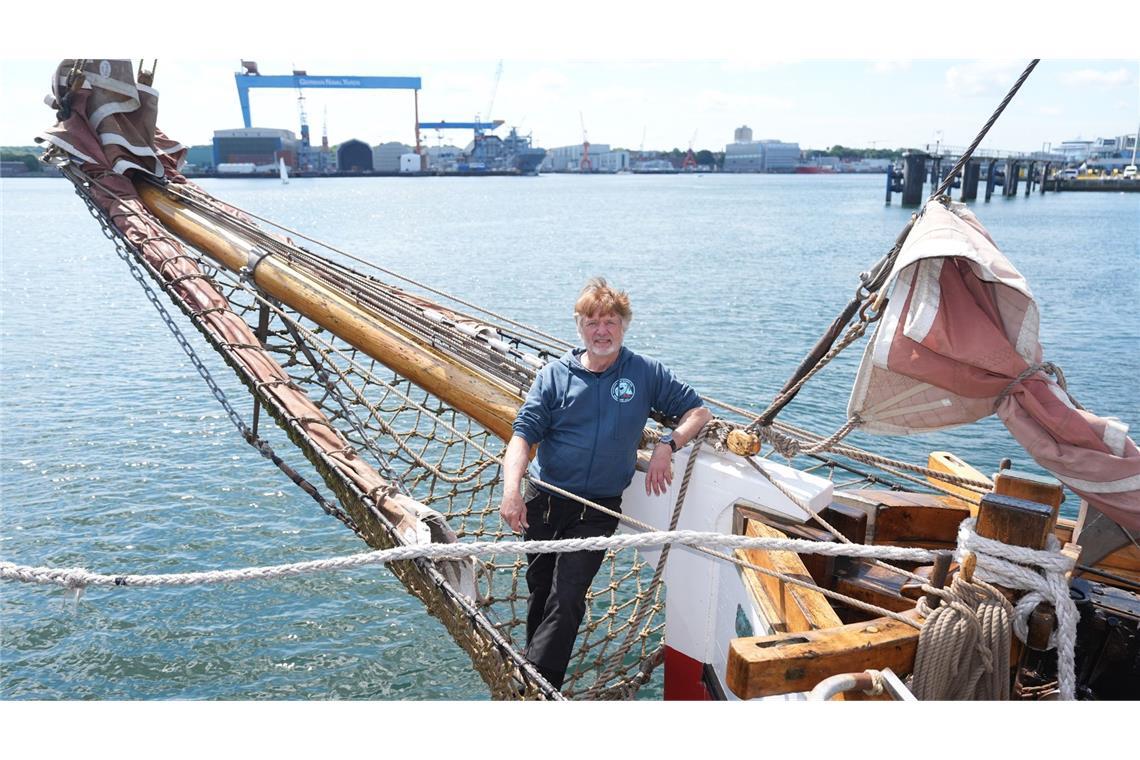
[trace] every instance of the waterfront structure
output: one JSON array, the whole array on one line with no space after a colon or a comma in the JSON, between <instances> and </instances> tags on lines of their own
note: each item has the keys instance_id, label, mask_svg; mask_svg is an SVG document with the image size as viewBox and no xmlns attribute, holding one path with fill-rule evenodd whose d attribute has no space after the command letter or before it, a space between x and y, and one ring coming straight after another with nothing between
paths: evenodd
<instances>
[{"instance_id":1,"label":"waterfront structure","mask_svg":"<svg viewBox=\"0 0 1140 760\"><path fill-rule=\"evenodd\" d=\"M214 151L211 145L190 146L186 156L186 162L184 166L184 170L197 171L213 171L215 166L214 161Z\"/></svg>"},{"instance_id":2,"label":"waterfront structure","mask_svg":"<svg viewBox=\"0 0 1140 760\"><path fill-rule=\"evenodd\" d=\"M743 125L734 130L734 143L751 143L753 140L753 132L747 125Z\"/></svg>"},{"instance_id":3,"label":"waterfront structure","mask_svg":"<svg viewBox=\"0 0 1140 760\"><path fill-rule=\"evenodd\" d=\"M300 144L292 130L267 128L240 128L242 129L216 130L213 137L213 165L251 163L260 168L276 169L279 159L284 159L286 166L293 170L298 167L297 159Z\"/></svg>"},{"instance_id":4,"label":"waterfront structure","mask_svg":"<svg viewBox=\"0 0 1140 760\"><path fill-rule=\"evenodd\" d=\"M401 157L405 154L414 152L414 147L395 141L381 144L372 148L372 162L373 172L392 173L401 171Z\"/></svg>"},{"instance_id":5,"label":"waterfront structure","mask_svg":"<svg viewBox=\"0 0 1140 760\"><path fill-rule=\"evenodd\" d=\"M630 151L622 150L612 151L609 144L590 143L590 161L595 171L609 173L630 169ZM584 152L583 144L577 143L572 145L549 149L542 165L542 171L553 172L578 172Z\"/></svg>"},{"instance_id":6,"label":"waterfront structure","mask_svg":"<svg viewBox=\"0 0 1140 760\"><path fill-rule=\"evenodd\" d=\"M726 144L725 151L724 172L751 172L792 173L800 160L801 151L798 143L789 143L778 140L760 140ZM742 136L751 134L747 127L736 129L736 134Z\"/></svg>"},{"instance_id":7,"label":"waterfront structure","mask_svg":"<svg viewBox=\"0 0 1140 760\"><path fill-rule=\"evenodd\" d=\"M370 146L361 140L351 139L339 145L336 150L338 166L345 172L361 173L373 171L373 155Z\"/></svg>"},{"instance_id":8,"label":"waterfront structure","mask_svg":"<svg viewBox=\"0 0 1140 760\"><path fill-rule=\"evenodd\" d=\"M439 145L425 148L428 160L428 170L438 172L454 171L463 152L457 145Z\"/></svg>"}]
</instances>

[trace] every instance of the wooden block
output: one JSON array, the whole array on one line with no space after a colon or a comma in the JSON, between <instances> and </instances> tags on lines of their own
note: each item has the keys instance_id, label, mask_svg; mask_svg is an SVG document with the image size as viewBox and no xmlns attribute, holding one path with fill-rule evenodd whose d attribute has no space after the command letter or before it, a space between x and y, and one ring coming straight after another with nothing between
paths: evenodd
<instances>
[{"instance_id":1,"label":"wooden block","mask_svg":"<svg viewBox=\"0 0 1140 760\"><path fill-rule=\"evenodd\" d=\"M935 549L948 548L956 545L958 526L971 515L967 508L943 506L944 502L933 501L918 505L883 506L879 508L876 518L875 544L880 545L890 545L913 546Z\"/></svg>"},{"instance_id":2,"label":"wooden block","mask_svg":"<svg viewBox=\"0 0 1140 760\"><path fill-rule=\"evenodd\" d=\"M978 535L1008 544L1036 549L1044 549L1046 537L1053 531L1054 518L1053 508L1045 504L995 493L984 495L979 512L976 529Z\"/></svg>"},{"instance_id":3,"label":"wooden block","mask_svg":"<svg viewBox=\"0 0 1140 760\"><path fill-rule=\"evenodd\" d=\"M889 618L878 619L822 630L783 634L775 636L737 638L730 642L725 679L732 692L743 699L810 690L827 677L889 667L901 677L913 669L919 634L918 628ZM905 613L918 619L916 612Z\"/></svg>"},{"instance_id":4,"label":"wooden block","mask_svg":"<svg viewBox=\"0 0 1140 760\"><path fill-rule=\"evenodd\" d=\"M986 483L993 487L992 480L975 468L951 453L942 451L936 451L929 453L927 467L932 470L960 477L968 478ZM942 481L928 475L927 480L960 495L964 499L955 499L954 506L969 509L972 516L976 516L978 508L976 502L981 494L967 488Z\"/></svg>"},{"instance_id":5,"label":"wooden block","mask_svg":"<svg viewBox=\"0 0 1140 760\"><path fill-rule=\"evenodd\" d=\"M1054 478L1008 469L997 472L994 477L994 493L1014 497L1047 505L1052 509L1052 523L1056 523L1060 505L1064 500L1064 490L1062 484Z\"/></svg>"},{"instance_id":6,"label":"wooden block","mask_svg":"<svg viewBox=\"0 0 1140 760\"><path fill-rule=\"evenodd\" d=\"M907 611L915 608L915 600L903 596L902 589L909 577L863 561L857 561L849 564L846 572L837 576L835 583L835 591L865 602L897 612Z\"/></svg>"},{"instance_id":7,"label":"wooden block","mask_svg":"<svg viewBox=\"0 0 1140 760\"><path fill-rule=\"evenodd\" d=\"M1053 477L1008 469L997 472L993 480L995 493L1026 499L1058 508L1065 498L1062 483Z\"/></svg>"},{"instance_id":8,"label":"wooden block","mask_svg":"<svg viewBox=\"0 0 1140 760\"><path fill-rule=\"evenodd\" d=\"M834 502L821 512L821 517L838 530L841 534L854 543L865 543L867 536L868 517L864 510Z\"/></svg>"},{"instance_id":9,"label":"wooden block","mask_svg":"<svg viewBox=\"0 0 1140 760\"><path fill-rule=\"evenodd\" d=\"M840 625L840 620L826 598L816 590L786 583L774 577L743 568L743 573L754 575L773 606L778 612L778 620L783 622L788 632L806 631ZM750 549L741 551L748 562L769 570L810 582L812 579L799 556L791 551L767 551ZM786 538L785 534L776 529L754 520L749 520L744 535L755 537Z\"/></svg>"}]
</instances>

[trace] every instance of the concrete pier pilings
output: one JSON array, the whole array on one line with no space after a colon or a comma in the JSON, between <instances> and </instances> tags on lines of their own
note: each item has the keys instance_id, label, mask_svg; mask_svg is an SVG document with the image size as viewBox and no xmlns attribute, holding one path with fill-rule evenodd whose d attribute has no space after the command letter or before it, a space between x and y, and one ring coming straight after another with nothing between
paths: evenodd
<instances>
[{"instance_id":1,"label":"concrete pier pilings","mask_svg":"<svg viewBox=\"0 0 1140 760\"><path fill-rule=\"evenodd\" d=\"M1019 161L1007 159L1005 163L1003 188L1002 197L1016 197L1020 168Z\"/></svg>"},{"instance_id":2,"label":"concrete pier pilings","mask_svg":"<svg viewBox=\"0 0 1140 760\"><path fill-rule=\"evenodd\" d=\"M960 201L969 201L976 200L980 173L980 165L975 161L968 161L964 168L961 183Z\"/></svg>"},{"instance_id":3,"label":"concrete pier pilings","mask_svg":"<svg viewBox=\"0 0 1140 760\"><path fill-rule=\"evenodd\" d=\"M985 196L985 201L989 202L996 184L996 171L997 159L992 159L988 161L987 168L987 174Z\"/></svg>"},{"instance_id":4,"label":"concrete pier pilings","mask_svg":"<svg viewBox=\"0 0 1140 760\"><path fill-rule=\"evenodd\" d=\"M907 206L917 206L921 204L927 154L920 152L904 154L902 205Z\"/></svg>"}]
</instances>

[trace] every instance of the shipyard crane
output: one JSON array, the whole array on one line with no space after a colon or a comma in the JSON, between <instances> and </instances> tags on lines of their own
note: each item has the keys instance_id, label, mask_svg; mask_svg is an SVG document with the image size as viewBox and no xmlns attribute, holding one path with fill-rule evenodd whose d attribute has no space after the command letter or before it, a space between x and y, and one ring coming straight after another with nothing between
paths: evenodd
<instances>
[{"instance_id":1,"label":"shipyard crane","mask_svg":"<svg viewBox=\"0 0 1140 760\"><path fill-rule=\"evenodd\" d=\"M418 124L418 94L422 84L420 77L373 77L351 76L324 76L308 75L303 71L294 70L292 75L261 75L256 62L241 60L243 71L235 73L235 81L238 92L244 127L248 129L252 126L249 99L249 90L255 88L287 88L300 90L304 88L371 89L398 89L413 90L416 115L416 120ZM416 153L420 152L419 128L416 129Z\"/></svg>"},{"instance_id":2,"label":"shipyard crane","mask_svg":"<svg viewBox=\"0 0 1140 760\"><path fill-rule=\"evenodd\" d=\"M589 154L589 142L582 112L580 110L580 121L582 129L583 141L582 139L583 151L579 166L579 171L584 172L592 172L593 168Z\"/></svg>"},{"instance_id":3,"label":"shipyard crane","mask_svg":"<svg viewBox=\"0 0 1140 760\"><path fill-rule=\"evenodd\" d=\"M484 116L490 121L492 115L492 111L503 68L503 62L501 59L498 63L495 74L489 102ZM481 120L477 117L476 121Z\"/></svg>"},{"instance_id":4,"label":"shipyard crane","mask_svg":"<svg viewBox=\"0 0 1140 760\"><path fill-rule=\"evenodd\" d=\"M689 142L688 151L682 162L681 168L682 170L691 171L697 169L697 162L694 153L693 148L697 135L698 130L695 130L693 135Z\"/></svg>"},{"instance_id":5,"label":"shipyard crane","mask_svg":"<svg viewBox=\"0 0 1140 760\"><path fill-rule=\"evenodd\" d=\"M301 132L302 153L305 157L306 165L300 168L307 170L312 169L309 158L310 138L309 127L305 105L305 98L303 88L298 84L296 88ZM306 71L294 69L293 76L298 79L306 75Z\"/></svg>"}]
</instances>

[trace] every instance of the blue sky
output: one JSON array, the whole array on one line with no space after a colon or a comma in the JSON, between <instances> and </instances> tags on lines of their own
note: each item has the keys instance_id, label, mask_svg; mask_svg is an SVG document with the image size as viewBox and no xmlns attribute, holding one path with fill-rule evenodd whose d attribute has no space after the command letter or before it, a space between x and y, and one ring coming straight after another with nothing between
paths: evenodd
<instances>
[{"instance_id":1,"label":"blue sky","mask_svg":"<svg viewBox=\"0 0 1140 760\"><path fill-rule=\"evenodd\" d=\"M136 58L159 56L160 127L186 144L209 143L213 130L242 126L233 75L243 58L256 60L264 74L286 74L296 67L315 75L421 76L420 119L460 121L487 115L497 63L503 64L491 116L533 134L536 143L549 148L581 141L583 122L591 142L637 149L685 148L696 134L695 147L721 150L737 125L748 124L756 137L798 141L802 147L917 147L937 141L958 146L969 142L1033 55L1045 56L982 147L1033 151L1069 139L1134 133L1140 121L1140 63L1124 38L1061 35L1049 17L1031 18L987 4L964 0L932 26L910 3L870 3L856 24L825 4L807 2L793 8L738 10L715 0L680 16L660 4L633 2L621 12L593 0L564 6L453 4L448 0L404 17L398 7L353 9L349 3L326 13L311 6L297 18L209 1L179 8L176 33L152 41L160 18L130 35ZM53 117L42 101L57 61L89 50L89 31L72 29L73 43L62 33L13 41L0 61L0 82L7 107L0 123L0 145L27 144ZM327 115L329 140L414 141L411 92L307 90L306 105L314 141L319 139ZM297 97L291 90L254 90L251 99L254 125L298 129ZM997 29L1015 30L999 47L1011 57L995 60ZM1050 46L1084 58L1049 58ZM323 32L298 34L305 18ZM469 132L443 138L465 145ZM932 58L942 48L965 56ZM440 142L436 132L422 135L428 145ZM971 27L973 33L957 38L959 25ZM970 22L985 17L990 33ZM232 34L239 29L257 29L257 34Z\"/></svg>"}]
</instances>

